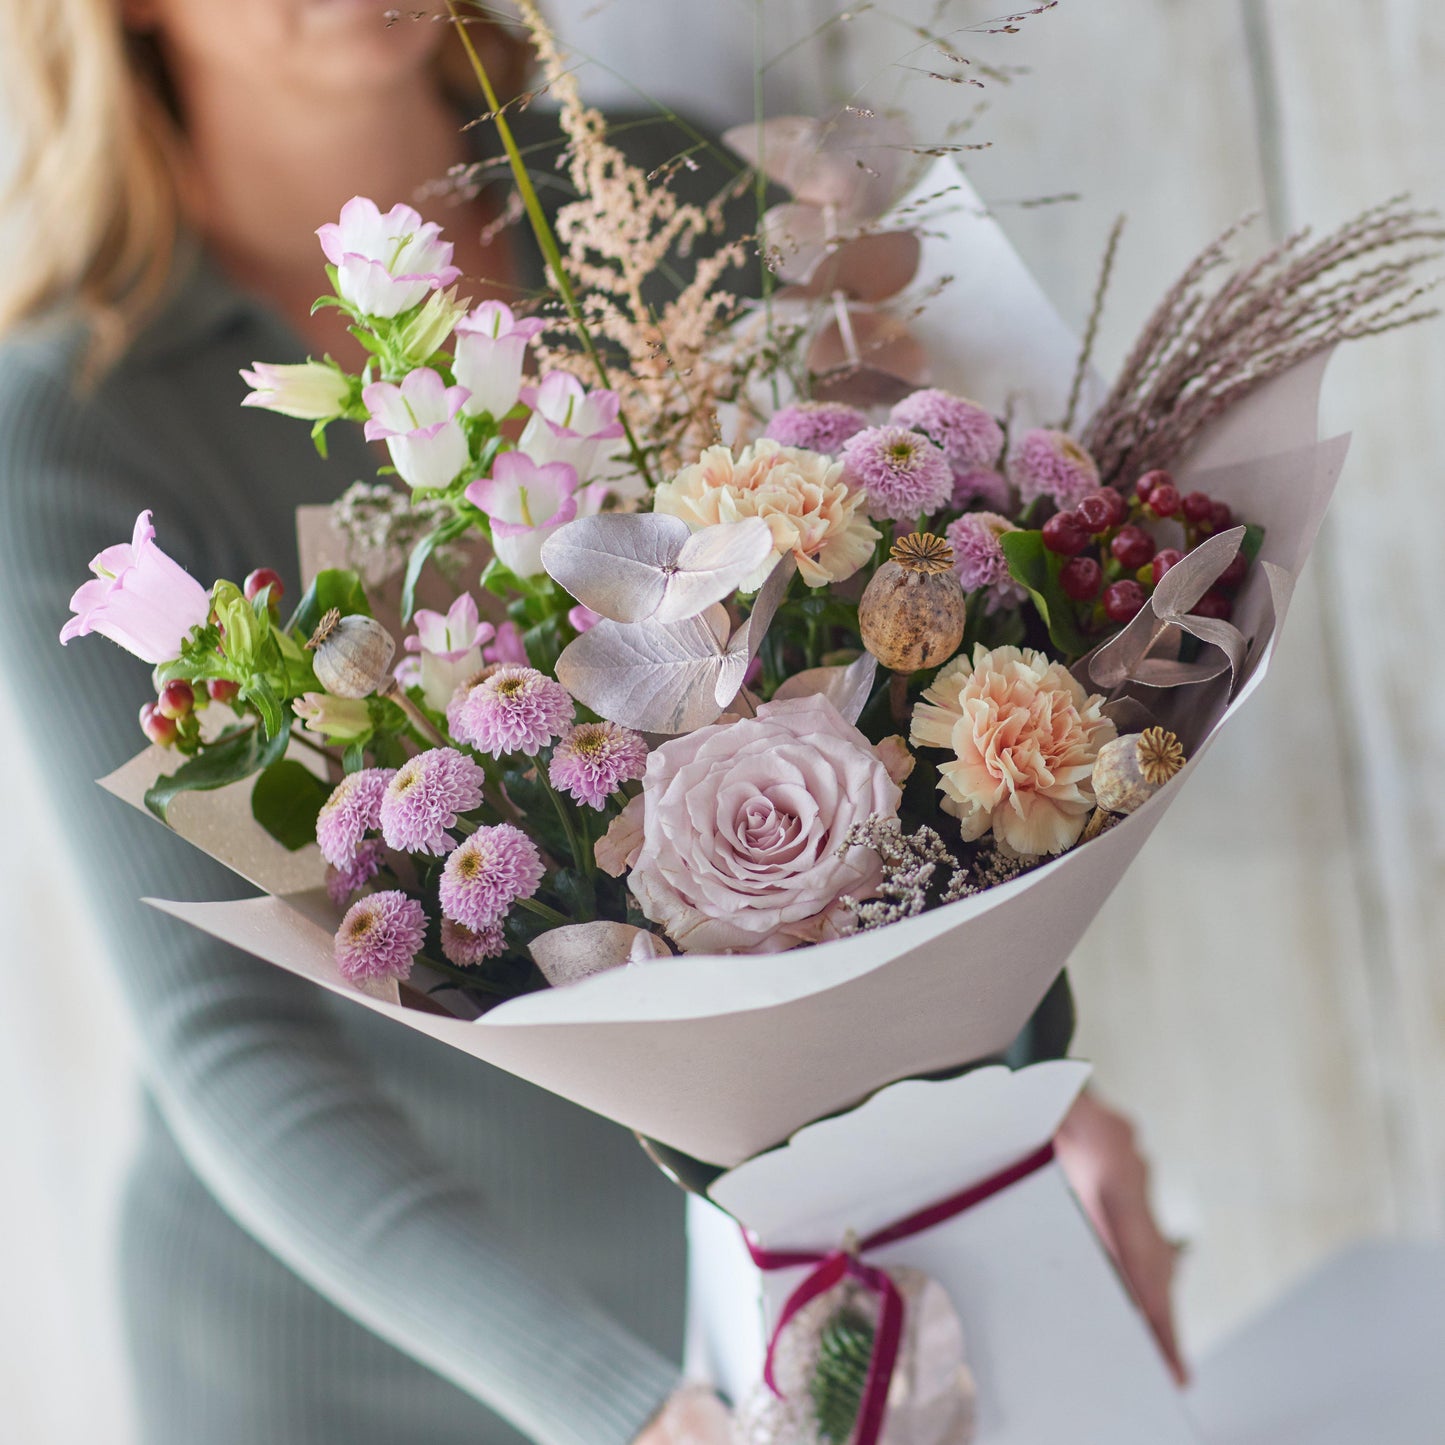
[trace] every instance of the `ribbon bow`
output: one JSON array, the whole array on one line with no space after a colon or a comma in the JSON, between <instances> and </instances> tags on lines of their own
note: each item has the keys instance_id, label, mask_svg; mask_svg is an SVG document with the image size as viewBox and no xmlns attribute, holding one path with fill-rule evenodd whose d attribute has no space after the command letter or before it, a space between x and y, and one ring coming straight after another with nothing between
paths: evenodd
<instances>
[{"instance_id":1,"label":"ribbon bow","mask_svg":"<svg viewBox=\"0 0 1445 1445\"><path fill-rule=\"evenodd\" d=\"M770 1340L763 1379L775 1394L781 1395L775 1376L775 1356L783 1331L800 1309L848 1278L880 1297L880 1313L854 1435L854 1445L877 1445L902 1338L905 1305L902 1294L887 1271L864 1262L863 1255L925 1232L959 1215L1046 1167L1055 1157L1051 1141L1014 1164L952 1196L882 1228L859 1241L850 1237L845 1247L825 1252L765 1250L745 1230L744 1238L755 1265L764 1272L811 1266L811 1271L786 1300Z\"/></svg>"}]
</instances>

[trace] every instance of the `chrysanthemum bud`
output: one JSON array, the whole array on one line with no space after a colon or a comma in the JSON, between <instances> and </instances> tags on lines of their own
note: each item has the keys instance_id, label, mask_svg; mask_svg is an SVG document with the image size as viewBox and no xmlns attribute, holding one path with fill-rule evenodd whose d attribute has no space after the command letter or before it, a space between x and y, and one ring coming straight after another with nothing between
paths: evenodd
<instances>
[{"instance_id":1,"label":"chrysanthemum bud","mask_svg":"<svg viewBox=\"0 0 1445 1445\"><path fill-rule=\"evenodd\" d=\"M912 533L893 544L890 560L881 566L867 585L859 605L859 628L866 648L887 669L904 674L939 665L954 654L962 641L966 619L965 593L953 570L953 550L944 539L925 533Z\"/></svg>"},{"instance_id":2,"label":"chrysanthemum bud","mask_svg":"<svg viewBox=\"0 0 1445 1445\"><path fill-rule=\"evenodd\" d=\"M372 695L386 677L395 649L395 642L388 630L374 619L360 614L343 616L334 608L324 616L306 647L313 653L313 666L318 680L326 691L337 697L357 699Z\"/></svg>"}]
</instances>

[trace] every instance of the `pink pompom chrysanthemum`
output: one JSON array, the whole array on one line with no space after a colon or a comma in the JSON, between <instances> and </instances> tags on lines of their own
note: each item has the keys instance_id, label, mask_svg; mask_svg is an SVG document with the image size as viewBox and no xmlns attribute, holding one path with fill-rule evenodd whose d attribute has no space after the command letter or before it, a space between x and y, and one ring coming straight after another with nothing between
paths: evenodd
<instances>
[{"instance_id":1,"label":"pink pompom chrysanthemum","mask_svg":"<svg viewBox=\"0 0 1445 1445\"><path fill-rule=\"evenodd\" d=\"M403 979L409 976L415 956L423 948L427 923L425 912L421 904L401 891L389 890L368 896L355 903L346 914L335 936L334 957L341 976L353 983L389 978Z\"/></svg>"},{"instance_id":2,"label":"pink pompom chrysanthemum","mask_svg":"<svg viewBox=\"0 0 1445 1445\"><path fill-rule=\"evenodd\" d=\"M871 515L907 522L940 510L948 504L953 490L953 473L942 450L921 434L903 426L870 427L847 440L841 454L847 480L864 491Z\"/></svg>"},{"instance_id":3,"label":"pink pompom chrysanthemum","mask_svg":"<svg viewBox=\"0 0 1445 1445\"><path fill-rule=\"evenodd\" d=\"M454 749L440 748L420 753L406 762L392 777L385 790L380 809L380 824L387 844L398 851L443 854L453 845L448 830L456 825L458 815L474 809L481 803L485 776L480 764Z\"/></svg>"},{"instance_id":4,"label":"pink pompom chrysanthemum","mask_svg":"<svg viewBox=\"0 0 1445 1445\"><path fill-rule=\"evenodd\" d=\"M367 833L379 829L383 795L394 774L394 770L371 768L351 773L340 782L318 813L316 828L317 842L323 857L332 867L344 872L349 869Z\"/></svg>"},{"instance_id":5,"label":"pink pompom chrysanthemum","mask_svg":"<svg viewBox=\"0 0 1445 1445\"><path fill-rule=\"evenodd\" d=\"M496 668L447 709L453 737L498 757L519 751L531 757L559 737L572 720L574 709L571 696L561 684L530 667L507 665Z\"/></svg>"},{"instance_id":6,"label":"pink pompom chrysanthemum","mask_svg":"<svg viewBox=\"0 0 1445 1445\"><path fill-rule=\"evenodd\" d=\"M510 823L479 828L449 855L438 886L443 915L479 934L499 924L516 901L534 894L545 873L539 850L527 835Z\"/></svg>"},{"instance_id":7,"label":"pink pompom chrysanthemum","mask_svg":"<svg viewBox=\"0 0 1445 1445\"><path fill-rule=\"evenodd\" d=\"M566 792L577 801L599 810L603 808L606 798L624 782L640 779L645 771L648 753L646 742L640 734L610 721L583 723L569 729L554 751L549 770L549 777L554 787Z\"/></svg>"},{"instance_id":8,"label":"pink pompom chrysanthemum","mask_svg":"<svg viewBox=\"0 0 1445 1445\"><path fill-rule=\"evenodd\" d=\"M952 505L955 509L962 510L971 506L978 506L993 512L1006 513L1011 510L1011 489L1007 478L995 469L955 470Z\"/></svg>"},{"instance_id":9,"label":"pink pompom chrysanthemum","mask_svg":"<svg viewBox=\"0 0 1445 1445\"><path fill-rule=\"evenodd\" d=\"M802 402L783 407L773 416L764 432L764 436L783 445L829 455L837 454L847 440L867 427L867 417L857 409L840 402Z\"/></svg>"},{"instance_id":10,"label":"pink pompom chrysanthemum","mask_svg":"<svg viewBox=\"0 0 1445 1445\"><path fill-rule=\"evenodd\" d=\"M501 924L475 931L451 919L443 918L441 925L441 949L446 959L457 966L464 968L476 966L489 959L501 956L507 949Z\"/></svg>"},{"instance_id":11,"label":"pink pompom chrysanthemum","mask_svg":"<svg viewBox=\"0 0 1445 1445\"><path fill-rule=\"evenodd\" d=\"M380 870L385 856L384 844L378 839L363 840L357 848L351 859L344 867L328 866L326 881L327 892L333 904L338 907L344 906L352 896L365 887Z\"/></svg>"},{"instance_id":12,"label":"pink pompom chrysanthemum","mask_svg":"<svg viewBox=\"0 0 1445 1445\"><path fill-rule=\"evenodd\" d=\"M1000 541L1001 535L1018 529L1006 518L990 512L971 512L958 519L948 527L946 535L954 554L954 571L965 591L985 590L986 594L985 610L990 613L1004 607L1021 605L1028 593L1012 578Z\"/></svg>"},{"instance_id":13,"label":"pink pompom chrysanthemum","mask_svg":"<svg viewBox=\"0 0 1445 1445\"><path fill-rule=\"evenodd\" d=\"M899 401L892 409L889 419L891 424L922 432L941 448L955 472L993 468L997 463L1004 447L1004 432L996 419L978 404L939 389L930 388L916 391Z\"/></svg>"},{"instance_id":14,"label":"pink pompom chrysanthemum","mask_svg":"<svg viewBox=\"0 0 1445 1445\"><path fill-rule=\"evenodd\" d=\"M1074 439L1064 432L1039 428L1027 432L1011 453L1008 464L1010 477L1019 492L1022 503L1027 505L1042 496L1048 496L1062 509L1072 508L1088 493L1100 488L1099 474L1094 460Z\"/></svg>"}]
</instances>

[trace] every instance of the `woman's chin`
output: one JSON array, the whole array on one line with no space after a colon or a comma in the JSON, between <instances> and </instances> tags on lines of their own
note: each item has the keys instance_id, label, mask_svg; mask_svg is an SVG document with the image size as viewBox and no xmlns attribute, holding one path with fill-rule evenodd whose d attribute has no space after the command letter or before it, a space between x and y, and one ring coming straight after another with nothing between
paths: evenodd
<instances>
[{"instance_id":1,"label":"woman's chin","mask_svg":"<svg viewBox=\"0 0 1445 1445\"><path fill-rule=\"evenodd\" d=\"M315 72L319 80L323 75L353 84L393 79L417 68L434 54L447 37L446 28L427 11L414 20L415 8L391 8L374 0L303 0L299 29L306 45L320 47L315 54Z\"/></svg>"}]
</instances>

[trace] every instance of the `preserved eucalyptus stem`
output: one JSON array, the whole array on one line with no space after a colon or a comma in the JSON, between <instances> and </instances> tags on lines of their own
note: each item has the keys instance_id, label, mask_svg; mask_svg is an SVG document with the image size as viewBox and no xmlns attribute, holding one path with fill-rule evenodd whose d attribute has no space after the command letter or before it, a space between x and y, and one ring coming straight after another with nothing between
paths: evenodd
<instances>
[{"instance_id":1,"label":"preserved eucalyptus stem","mask_svg":"<svg viewBox=\"0 0 1445 1445\"><path fill-rule=\"evenodd\" d=\"M1197 256L1152 314L1112 390L1081 436L1106 483L1126 487L1149 469L1174 465L1205 427L1263 383L1342 341L1379 334L1437 315L1438 308L1417 305L1435 282L1418 280L1422 267L1442 255L1436 244L1445 239L1436 211L1416 209L1398 196L1367 211L1312 245L1308 228L1300 230L1211 290L1207 279L1229 260L1228 245L1254 217L1232 226Z\"/></svg>"}]
</instances>

